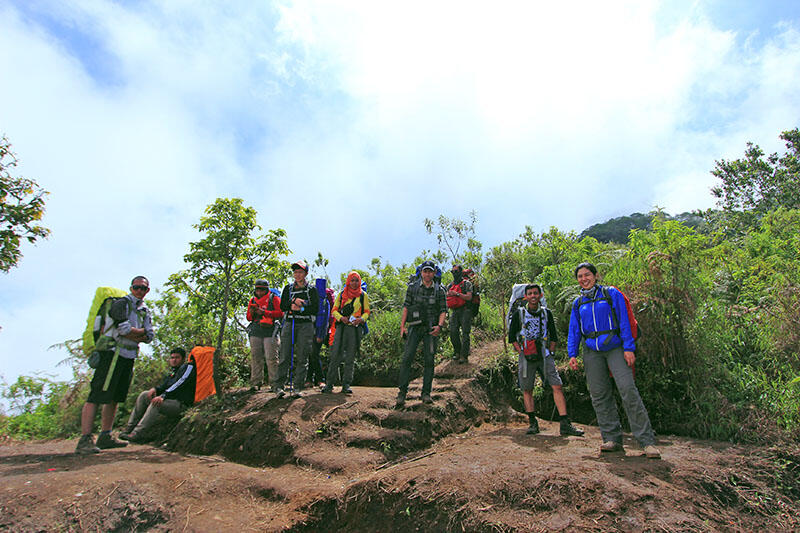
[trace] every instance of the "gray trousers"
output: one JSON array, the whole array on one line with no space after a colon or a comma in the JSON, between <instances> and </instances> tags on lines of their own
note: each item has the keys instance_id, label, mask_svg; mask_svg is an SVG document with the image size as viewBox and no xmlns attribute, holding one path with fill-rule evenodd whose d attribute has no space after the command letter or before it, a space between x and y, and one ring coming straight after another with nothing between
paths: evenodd
<instances>
[{"instance_id":1,"label":"gray trousers","mask_svg":"<svg viewBox=\"0 0 800 533\"><path fill-rule=\"evenodd\" d=\"M251 336L249 339L251 351L251 373L250 382L251 386L256 386L261 387L264 383L264 366L266 361L266 363L270 385L275 386L278 376L278 339L274 337L261 337Z\"/></svg>"},{"instance_id":2,"label":"gray trousers","mask_svg":"<svg viewBox=\"0 0 800 533\"><path fill-rule=\"evenodd\" d=\"M341 383L343 387L348 387L352 383L354 371L354 362L360 343L361 331L360 327L339 323L336 327L333 346L330 353L326 384L332 387L338 376L339 365L344 359L344 368Z\"/></svg>"},{"instance_id":3,"label":"gray trousers","mask_svg":"<svg viewBox=\"0 0 800 533\"><path fill-rule=\"evenodd\" d=\"M127 426L125 430L128 434L138 437L146 437L149 431L155 426L164 422L170 418L178 418L185 408L183 404L177 400L171 399L166 399L158 406L152 405L149 395L149 391L143 391L138 397L134 409L129 418Z\"/></svg>"},{"instance_id":4,"label":"gray trousers","mask_svg":"<svg viewBox=\"0 0 800 533\"><path fill-rule=\"evenodd\" d=\"M311 351L315 330L313 322L309 320L297 320L287 319L282 328L280 354L278 369L278 377L276 387L283 388L291 377L294 391L301 391L304 387L307 368L308 357Z\"/></svg>"},{"instance_id":5,"label":"gray trousers","mask_svg":"<svg viewBox=\"0 0 800 533\"><path fill-rule=\"evenodd\" d=\"M613 388L609 374L609 370L613 373L613 377L621 396L623 405L634 437L642 447L655 444L655 436L646 410L634 381L632 370L625 361L622 348L618 347L606 352L598 352L585 348L584 361L587 384L601 433L604 442L610 441L622 443L622 430L618 411L613 395Z\"/></svg>"},{"instance_id":6,"label":"gray trousers","mask_svg":"<svg viewBox=\"0 0 800 533\"><path fill-rule=\"evenodd\" d=\"M417 325L409 328L404 352L400 370L398 388L404 394L407 392L410 379L411 368L419 343L423 342L423 377L422 394L430 394L432 389L432 385L434 370L435 355L438 344L438 337L429 334L429 328L422 325Z\"/></svg>"},{"instance_id":7,"label":"gray trousers","mask_svg":"<svg viewBox=\"0 0 800 533\"><path fill-rule=\"evenodd\" d=\"M455 358L467 359L470 351L470 334L473 315L469 304L468 303L460 307L451 310L450 327L450 338L453 348Z\"/></svg>"}]
</instances>

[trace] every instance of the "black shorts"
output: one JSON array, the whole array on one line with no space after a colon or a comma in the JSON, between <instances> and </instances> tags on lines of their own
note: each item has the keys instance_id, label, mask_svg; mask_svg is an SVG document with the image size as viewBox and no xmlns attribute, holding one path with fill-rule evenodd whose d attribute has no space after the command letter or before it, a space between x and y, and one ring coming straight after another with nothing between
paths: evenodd
<instances>
[{"instance_id":1,"label":"black shorts","mask_svg":"<svg viewBox=\"0 0 800 533\"><path fill-rule=\"evenodd\" d=\"M99 365L95 370L91 383L90 393L87 399L87 403L101 404L120 403L125 402L132 379L133 373L134 359L130 359L119 356L116 360L110 379L108 379L109 369L114 359L114 351L100 351L101 360Z\"/></svg>"}]
</instances>

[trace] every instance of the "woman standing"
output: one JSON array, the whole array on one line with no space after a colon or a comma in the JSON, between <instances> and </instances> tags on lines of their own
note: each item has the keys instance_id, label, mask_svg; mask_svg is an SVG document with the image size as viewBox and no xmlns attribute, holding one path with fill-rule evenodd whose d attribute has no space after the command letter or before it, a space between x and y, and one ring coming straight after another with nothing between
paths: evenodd
<instances>
[{"instance_id":1,"label":"woman standing","mask_svg":"<svg viewBox=\"0 0 800 533\"><path fill-rule=\"evenodd\" d=\"M580 343L584 342L584 363L587 383L603 440L600 452L611 452L622 451L622 430L618 412L613 396L613 391L609 371L612 373L634 436L649 458L660 458L660 452L655 446L655 438L648 415L635 384L632 370L635 360L635 341L632 334L624 296L616 288L597 285L597 269L592 263L582 263L574 270L581 294L573 304L568 336L568 351L570 367L576 371L578 367L577 359Z\"/></svg>"},{"instance_id":2,"label":"woman standing","mask_svg":"<svg viewBox=\"0 0 800 533\"><path fill-rule=\"evenodd\" d=\"M370 313L369 298L366 292L362 290L360 276L357 272L353 271L348 274L344 290L335 298L333 309L333 318L337 321L333 345L330 354L326 385L322 390L323 393L330 393L337 376L340 362L344 359L344 370L342 376L342 393L352 394L350 387L353 377L355 356L359 350L362 328Z\"/></svg>"}]
</instances>

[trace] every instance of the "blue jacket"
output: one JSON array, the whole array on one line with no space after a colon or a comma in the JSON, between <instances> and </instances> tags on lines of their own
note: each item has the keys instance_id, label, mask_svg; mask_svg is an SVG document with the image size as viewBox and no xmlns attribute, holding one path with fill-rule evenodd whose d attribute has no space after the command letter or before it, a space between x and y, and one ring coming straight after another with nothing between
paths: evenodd
<instances>
[{"instance_id":1,"label":"blue jacket","mask_svg":"<svg viewBox=\"0 0 800 533\"><path fill-rule=\"evenodd\" d=\"M607 288L619 325L619 335L614 333L602 334L593 339L583 336L587 333L610 330L614 328L611 315L612 309L608 302L602 299L597 300L593 303L573 304L569 327L567 347L569 358L577 357L581 340L585 340L587 347L595 351L604 352L622 346L624 351L635 351L635 341L632 335L624 295L612 286ZM577 301L588 302L592 300L579 296ZM599 293L603 290L599 283L596 287ZM605 345L604 343L610 335L610 340Z\"/></svg>"}]
</instances>

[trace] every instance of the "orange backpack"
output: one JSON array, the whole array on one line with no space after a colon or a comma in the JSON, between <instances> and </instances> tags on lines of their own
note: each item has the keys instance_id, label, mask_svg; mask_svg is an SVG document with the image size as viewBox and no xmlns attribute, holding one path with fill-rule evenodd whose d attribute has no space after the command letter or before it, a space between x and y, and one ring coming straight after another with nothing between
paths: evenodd
<instances>
[{"instance_id":1,"label":"orange backpack","mask_svg":"<svg viewBox=\"0 0 800 533\"><path fill-rule=\"evenodd\" d=\"M195 346L190 353L190 358L195 361L197 368L197 373L195 395L195 403L199 402L207 397L216 393L213 377L213 360L215 351L215 347L205 346Z\"/></svg>"}]
</instances>

